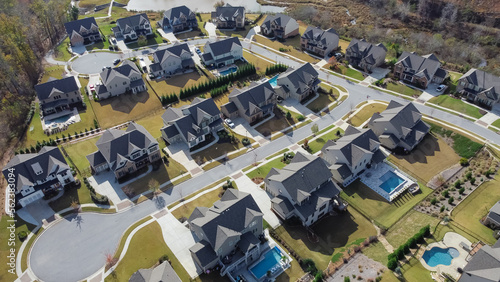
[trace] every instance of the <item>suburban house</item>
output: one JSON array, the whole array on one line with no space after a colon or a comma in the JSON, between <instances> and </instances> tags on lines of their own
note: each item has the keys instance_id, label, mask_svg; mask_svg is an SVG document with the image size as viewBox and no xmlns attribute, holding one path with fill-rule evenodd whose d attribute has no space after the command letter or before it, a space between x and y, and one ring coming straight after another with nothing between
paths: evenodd
<instances>
[{"instance_id":1,"label":"suburban house","mask_svg":"<svg viewBox=\"0 0 500 282\"><path fill-rule=\"evenodd\" d=\"M405 52L402 53L394 67L394 76L403 81L416 85L425 89L430 82L438 83L442 83L448 75L447 71L441 68L441 64L438 58L433 54L429 54L421 57L414 52Z\"/></svg>"},{"instance_id":2,"label":"suburban house","mask_svg":"<svg viewBox=\"0 0 500 282\"><path fill-rule=\"evenodd\" d=\"M461 276L458 280L458 282L496 282L500 281L500 239L492 246L486 245L482 247L470 258L468 258L468 264L463 268L463 272Z\"/></svg>"},{"instance_id":3,"label":"suburban house","mask_svg":"<svg viewBox=\"0 0 500 282\"><path fill-rule=\"evenodd\" d=\"M143 13L124 18L121 18L116 21L116 27L113 27L112 30L116 38L122 38L123 36L125 42L137 40L139 36L143 35L145 36L149 36L153 34L153 31L149 20L147 14Z\"/></svg>"},{"instance_id":4,"label":"suburban house","mask_svg":"<svg viewBox=\"0 0 500 282\"><path fill-rule=\"evenodd\" d=\"M43 197L46 193L60 189L67 185L74 183L75 181L70 168L58 147L54 147L44 146L38 153L26 154L19 154L13 157L7 164L2 171L5 178L14 190L16 206L24 207L29 204Z\"/></svg>"},{"instance_id":5,"label":"suburban house","mask_svg":"<svg viewBox=\"0 0 500 282\"><path fill-rule=\"evenodd\" d=\"M238 7L233 7L228 2L225 6L216 7L216 11L211 13L212 20L219 29L243 29L245 25L245 8L240 6Z\"/></svg>"},{"instance_id":6,"label":"suburban house","mask_svg":"<svg viewBox=\"0 0 500 282\"><path fill-rule=\"evenodd\" d=\"M382 145L392 150L397 148L401 148L407 151L413 150L417 144L421 141L430 130L430 126L422 121L422 115L412 102L405 105L399 103L395 101L391 101L385 111L381 113L374 113L373 115L367 124L368 128L372 129L375 134L379 139Z\"/></svg>"},{"instance_id":7,"label":"suburban house","mask_svg":"<svg viewBox=\"0 0 500 282\"><path fill-rule=\"evenodd\" d=\"M316 27L312 27L308 26L306 30L302 35L300 39L301 49L317 54L322 57L328 56L333 51L338 49L339 45L339 36L335 30L331 28L326 31Z\"/></svg>"},{"instance_id":8,"label":"suburban house","mask_svg":"<svg viewBox=\"0 0 500 282\"><path fill-rule=\"evenodd\" d=\"M213 64L217 67L221 67L227 65L233 64L237 60L243 60L243 49L241 43L237 37L229 38L213 42L207 42L204 46L204 53L200 56L205 66L209 66Z\"/></svg>"},{"instance_id":9,"label":"suburban house","mask_svg":"<svg viewBox=\"0 0 500 282\"><path fill-rule=\"evenodd\" d=\"M491 209L490 209L488 214L486 218L483 223L486 225L491 225L497 228L499 228L500 226L500 201L496 203L495 203Z\"/></svg>"},{"instance_id":10,"label":"suburban house","mask_svg":"<svg viewBox=\"0 0 500 282\"><path fill-rule=\"evenodd\" d=\"M365 41L364 39L359 40L353 38L345 51L345 57L349 64L353 66L357 67L367 72L371 72L375 68L383 64L384 63L387 51L386 47L382 43L376 44L376 45Z\"/></svg>"},{"instance_id":11,"label":"suburban house","mask_svg":"<svg viewBox=\"0 0 500 282\"><path fill-rule=\"evenodd\" d=\"M184 5L175 7L164 12L163 17L160 21L157 22L157 25L165 31L171 29L174 33L186 30L193 28L198 28L197 17L196 19L196 14Z\"/></svg>"},{"instance_id":12,"label":"suburban house","mask_svg":"<svg viewBox=\"0 0 500 282\"><path fill-rule=\"evenodd\" d=\"M142 126L135 123L131 122L125 131L112 128L105 131L95 144L99 150L86 156L90 164L91 169L93 173L98 173L107 170L111 170L117 179L134 172L150 163L160 160L161 156L158 143L154 137Z\"/></svg>"},{"instance_id":13,"label":"suburban house","mask_svg":"<svg viewBox=\"0 0 500 282\"><path fill-rule=\"evenodd\" d=\"M282 169L272 168L265 178L265 189L273 198L271 199L272 209L283 221L295 216L299 218L304 226L310 226L324 216L330 213L333 208L343 204L339 198L340 189L331 179L332 175L323 159L314 155L305 154L298 152L289 164Z\"/></svg>"},{"instance_id":14,"label":"suburban house","mask_svg":"<svg viewBox=\"0 0 500 282\"><path fill-rule=\"evenodd\" d=\"M213 99L204 99L196 97L189 106L185 106L181 108L177 108L169 107L162 116L164 126L161 130L163 139L170 144L180 142L184 142L191 148L206 140L206 135L215 133L223 128L223 125L220 112Z\"/></svg>"},{"instance_id":15,"label":"suburban house","mask_svg":"<svg viewBox=\"0 0 500 282\"><path fill-rule=\"evenodd\" d=\"M199 240L195 245L190 248L191 255L197 266L205 272L219 264L223 267L220 271L221 276L228 274L240 268L246 268L254 262L258 260L266 245L260 245L261 240L264 236L263 231L263 214L251 195L234 189L228 189L219 200L215 202L213 206L209 208L205 207L196 207L188 219L190 229L194 232Z\"/></svg>"},{"instance_id":16,"label":"suburban house","mask_svg":"<svg viewBox=\"0 0 500 282\"><path fill-rule=\"evenodd\" d=\"M234 118L239 116L245 118L246 121L250 123L254 123L262 119L263 117L271 114L276 106L277 98L275 91L269 82L260 83L256 82L251 82L250 86L240 89L236 88L228 95L229 102L221 106L221 112L227 117Z\"/></svg>"},{"instance_id":17,"label":"suburban house","mask_svg":"<svg viewBox=\"0 0 500 282\"><path fill-rule=\"evenodd\" d=\"M291 97L296 100L301 101L311 95L315 94L321 82L318 78L318 73L310 63L307 63L296 69L290 67L284 72L280 74L277 78L276 82L277 86L276 93L284 99Z\"/></svg>"},{"instance_id":18,"label":"suburban house","mask_svg":"<svg viewBox=\"0 0 500 282\"><path fill-rule=\"evenodd\" d=\"M177 73L181 73L185 70L194 68L195 66L188 44L186 43L178 44L180 43L175 43L174 45L165 49L159 50L153 53L154 64L149 65L150 73L156 76L161 75L172 75Z\"/></svg>"},{"instance_id":19,"label":"suburban house","mask_svg":"<svg viewBox=\"0 0 500 282\"><path fill-rule=\"evenodd\" d=\"M147 90L146 86L141 73L135 64L128 60L124 60L121 66L115 68L107 67L100 74L100 82L94 86L97 97L99 100L108 98L130 92L134 94Z\"/></svg>"},{"instance_id":20,"label":"suburban house","mask_svg":"<svg viewBox=\"0 0 500 282\"><path fill-rule=\"evenodd\" d=\"M375 167L386 158L380 149L380 144L379 140L375 134L371 129L357 129L351 126L348 126L343 136L336 141L328 140L321 150L323 159L328 163L334 180L341 184L345 187L357 178L366 168Z\"/></svg>"},{"instance_id":21,"label":"suburban house","mask_svg":"<svg viewBox=\"0 0 500 282\"><path fill-rule=\"evenodd\" d=\"M95 17L89 17L65 23L64 25L69 38L71 46L75 47L78 46L88 45L93 43L102 41L102 39L99 28L94 18Z\"/></svg>"},{"instance_id":22,"label":"suburban house","mask_svg":"<svg viewBox=\"0 0 500 282\"><path fill-rule=\"evenodd\" d=\"M475 69L471 69L461 77L458 81L457 88L457 92L461 93L464 96L469 100L474 102L480 105L483 105L491 108L494 104L500 102L500 77L495 76L482 70Z\"/></svg>"},{"instance_id":23,"label":"suburban house","mask_svg":"<svg viewBox=\"0 0 500 282\"><path fill-rule=\"evenodd\" d=\"M35 88L39 102L41 113L44 116L68 110L75 106L82 106L82 96L79 83L76 78L77 77L72 76L62 79L49 81L45 83L36 85Z\"/></svg>"},{"instance_id":24,"label":"suburban house","mask_svg":"<svg viewBox=\"0 0 500 282\"><path fill-rule=\"evenodd\" d=\"M295 36L299 34L299 25L296 20L284 14L279 13L275 15L268 15L260 27L263 35L271 37L275 37L279 39L284 39Z\"/></svg>"},{"instance_id":25,"label":"suburban house","mask_svg":"<svg viewBox=\"0 0 500 282\"><path fill-rule=\"evenodd\" d=\"M155 267L148 269L140 269L137 271L130 277L129 282L156 282L160 281L171 282L181 282L181 280L172 267L168 261L164 261L164 262L160 264Z\"/></svg>"}]
</instances>

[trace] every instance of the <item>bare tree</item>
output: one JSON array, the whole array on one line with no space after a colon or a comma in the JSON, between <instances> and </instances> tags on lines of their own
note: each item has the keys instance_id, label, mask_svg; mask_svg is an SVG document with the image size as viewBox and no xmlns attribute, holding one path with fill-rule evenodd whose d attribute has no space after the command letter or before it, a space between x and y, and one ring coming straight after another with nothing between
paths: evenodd
<instances>
[{"instance_id":1,"label":"bare tree","mask_svg":"<svg viewBox=\"0 0 500 282\"><path fill-rule=\"evenodd\" d=\"M153 193L153 197L156 197L160 192L160 186L159 182L155 179L151 179L148 183L148 187L151 192Z\"/></svg>"},{"instance_id":2,"label":"bare tree","mask_svg":"<svg viewBox=\"0 0 500 282\"><path fill-rule=\"evenodd\" d=\"M225 3L223 0L219 0L221 1L217 1L214 5L214 8L221 7L222 7L226 4Z\"/></svg>"},{"instance_id":3,"label":"bare tree","mask_svg":"<svg viewBox=\"0 0 500 282\"><path fill-rule=\"evenodd\" d=\"M440 28L442 28L446 25L453 25L455 22L457 17L458 9L453 3L447 3L443 9L442 8L441 17L439 23Z\"/></svg>"},{"instance_id":4,"label":"bare tree","mask_svg":"<svg viewBox=\"0 0 500 282\"><path fill-rule=\"evenodd\" d=\"M399 4L398 4L396 8L396 13L399 18L403 21L406 21L409 13L410 13L410 3L408 2L403 2Z\"/></svg>"},{"instance_id":5,"label":"bare tree","mask_svg":"<svg viewBox=\"0 0 500 282\"><path fill-rule=\"evenodd\" d=\"M419 0L418 5L418 13L423 19L427 19L430 17L432 9L431 8L431 1L429 0Z\"/></svg>"}]
</instances>

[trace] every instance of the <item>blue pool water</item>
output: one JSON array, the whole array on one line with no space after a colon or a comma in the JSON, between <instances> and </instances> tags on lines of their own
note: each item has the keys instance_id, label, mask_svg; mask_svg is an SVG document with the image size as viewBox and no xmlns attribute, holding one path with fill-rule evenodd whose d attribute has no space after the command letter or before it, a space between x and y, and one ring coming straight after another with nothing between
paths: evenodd
<instances>
[{"instance_id":1,"label":"blue pool water","mask_svg":"<svg viewBox=\"0 0 500 282\"><path fill-rule=\"evenodd\" d=\"M442 265L450 265L453 258L459 257L459 253L457 249L453 248L449 248L443 249L438 247L434 247L429 250L425 251L422 257L429 266L434 267L441 264Z\"/></svg>"},{"instance_id":2,"label":"blue pool water","mask_svg":"<svg viewBox=\"0 0 500 282\"><path fill-rule=\"evenodd\" d=\"M66 116L62 116L45 122L46 125L48 126L52 124L63 123L67 121L68 121L71 116L72 115L64 115Z\"/></svg>"},{"instance_id":3,"label":"blue pool water","mask_svg":"<svg viewBox=\"0 0 500 282\"><path fill-rule=\"evenodd\" d=\"M380 177L380 179L383 183L380 185L380 189L381 188L388 193L390 193L402 183L404 182L404 180L393 172L389 171L384 174L384 175Z\"/></svg>"},{"instance_id":4,"label":"blue pool water","mask_svg":"<svg viewBox=\"0 0 500 282\"><path fill-rule=\"evenodd\" d=\"M278 264L281 259L281 253L277 247L275 247L269 251L264 255L264 259L250 269L253 275L259 279L266 275L268 270L270 270L274 267L278 265Z\"/></svg>"},{"instance_id":5,"label":"blue pool water","mask_svg":"<svg viewBox=\"0 0 500 282\"><path fill-rule=\"evenodd\" d=\"M237 67L232 67L228 69L218 73L221 74L219 75L224 76L237 71Z\"/></svg>"},{"instance_id":6,"label":"blue pool water","mask_svg":"<svg viewBox=\"0 0 500 282\"><path fill-rule=\"evenodd\" d=\"M268 81L274 89L275 86L276 88L277 86L277 79L279 75L277 75L275 76L268 80Z\"/></svg>"}]
</instances>

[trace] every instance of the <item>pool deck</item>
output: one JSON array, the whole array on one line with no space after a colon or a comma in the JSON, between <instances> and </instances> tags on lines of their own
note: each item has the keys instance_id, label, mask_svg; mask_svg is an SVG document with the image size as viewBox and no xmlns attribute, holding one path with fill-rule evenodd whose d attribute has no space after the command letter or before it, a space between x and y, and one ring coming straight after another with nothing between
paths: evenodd
<instances>
[{"instance_id":1,"label":"pool deck","mask_svg":"<svg viewBox=\"0 0 500 282\"><path fill-rule=\"evenodd\" d=\"M66 127L71 124L76 123L81 121L81 120L80 116L76 107L75 108L52 114L48 116L45 116L41 121L43 131L53 128L57 127L61 129ZM71 115L66 122L62 123L58 123L57 126L54 126L50 123L47 126L46 122L51 122L49 121L53 120L66 115Z\"/></svg>"},{"instance_id":2,"label":"pool deck","mask_svg":"<svg viewBox=\"0 0 500 282\"><path fill-rule=\"evenodd\" d=\"M457 280L460 276L456 268L464 268L467 263L466 259L468 255L468 251L464 250L460 245L462 242L469 246L473 245L469 240L459 234L452 232L447 232L442 241L436 242L428 245L424 252L433 248L434 247L439 247L444 249L451 247L457 249L459 253L459 256L451 260L451 264L447 266L443 265L439 265L434 267L429 266L421 256L418 257L422 265L427 269L431 271L435 271L439 273L446 273L452 275Z\"/></svg>"},{"instance_id":3,"label":"pool deck","mask_svg":"<svg viewBox=\"0 0 500 282\"><path fill-rule=\"evenodd\" d=\"M376 192L390 202L402 193L415 182L410 179L404 174L398 170L388 164L384 161L376 166L366 170L360 177L361 182ZM380 187L381 184L385 182L379 179L388 172L391 171L404 181L393 190L389 193Z\"/></svg>"}]
</instances>

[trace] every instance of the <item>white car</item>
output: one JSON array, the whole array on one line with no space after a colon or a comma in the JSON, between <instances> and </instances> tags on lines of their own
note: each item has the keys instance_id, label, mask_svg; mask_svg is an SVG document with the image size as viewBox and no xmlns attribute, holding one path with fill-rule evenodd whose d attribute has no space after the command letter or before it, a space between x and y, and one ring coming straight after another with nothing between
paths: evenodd
<instances>
[{"instance_id":1,"label":"white car","mask_svg":"<svg viewBox=\"0 0 500 282\"><path fill-rule=\"evenodd\" d=\"M435 89L439 92L442 92L446 87L446 85L440 85Z\"/></svg>"},{"instance_id":2,"label":"white car","mask_svg":"<svg viewBox=\"0 0 500 282\"><path fill-rule=\"evenodd\" d=\"M235 125L234 124L230 119L225 119L224 121L230 128L234 128Z\"/></svg>"}]
</instances>

